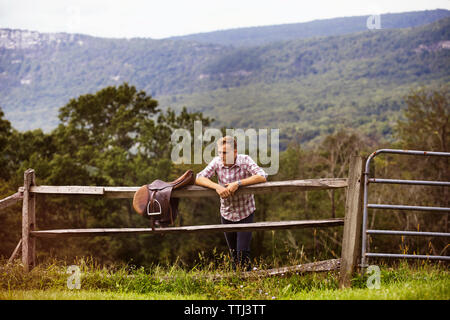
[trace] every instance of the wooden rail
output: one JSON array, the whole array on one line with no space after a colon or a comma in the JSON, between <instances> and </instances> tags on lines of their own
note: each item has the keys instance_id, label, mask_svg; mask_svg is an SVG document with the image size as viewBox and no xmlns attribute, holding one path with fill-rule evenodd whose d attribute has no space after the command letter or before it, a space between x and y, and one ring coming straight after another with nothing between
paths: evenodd
<instances>
[{"instance_id":1,"label":"wooden rail","mask_svg":"<svg viewBox=\"0 0 450 320\"><path fill-rule=\"evenodd\" d=\"M24 174L24 186L20 188L18 193L13 200L9 199L1 203L11 203L17 200L19 196L23 198L22 221L22 238L15 250L16 254L22 247L22 262L26 271L30 270L34 266L36 257L35 248L35 239L43 237L54 238L81 236L96 236L140 234L187 233L247 231L274 230L297 228L311 228L344 226L341 258L339 263L333 263L333 268L340 265L341 287L348 287L350 283L350 276L357 264L358 246L361 225L362 209L362 170L364 159L359 156L354 156L351 161L348 178L331 178L265 182L240 188L235 194L256 194L286 192L293 192L309 190L322 190L340 188L346 188L345 219L308 220L298 221L273 221L245 224L188 226L150 229L152 228L107 228L83 229L35 230L35 207L36 195L41 194L64 195L87 195L111 198L132 198L139 187L78 186L35 186L35 174L33 169L28 169ZM172 196L180 198L207 197L219 197L215 191L199 186L194 185L172 191Z\"/></svg>"},{"instance_id":2,"label":"wooden rail","mask_svg":"<svg viewBox=\"0 0 450 320\"><path fill-rule=\"evenodd\" d=\"M293 266L292 266L263 270L243 272L240 276L245 279L262 277L275 276L283 275L291 273L295 273L299 274L307 272L325 272L335 270L340 268L340 259L332 259ZM224 277L218 276L219 279Z\"/></svg>"},{"instance_id":3,"label":"wooden rail","mask_svg":"<svg viewBox=\"0 0 450 320\"><path fill-rule=\"evenodd\" d=\"M315 220L281 221L234 224L205 225L193 226L171 227L150 229L152 228L101 228L79 229L61 229L53 230L31 231L31 236L38 237L54 238L59 237L90 236L104 236L115 235L138 234L155 234L178 233L193 233L216 232L254 231L287 229L298 228L329 227L340 226L344 224L344 219L340 218L334 218L336 219Z\"/></svg>"},{"instance_id":4,"label":"wooden rail","mask_svg":"<svg viewBox=\"0 0 450 320\"><path fill-rule=\"evenodd\" d=\"M23 199L23 191L21 193L19 190L19 192L0 200L0 210L1 210L15 204ZM23 189L23 187L21 188Z\"/></svg>"},{"instance_id":5,"label":"wooden rail","mask_svg":"<svg viewBox=\"0 0 450 320\"><path fill-rule=\"evenodd\" d=\"M237 190L235 194L259 194L275 192L292 192L310 190L321 190L337 188L343 188L348 186L346 178L331 178L327 179L317 179L295 180L268 182L242 187ZM29 189L31 193L40 194L78 195L92 195L103 196L109 198L133 198L134 194L140 187L117 187L95 186L44 186L33 186ZM199 186L194 185L172 191L172 197L179 198L208 197L218 197L217 193L213 190ZM25 190L21 186L19 192Z\"/></svg>"}]
</instances>

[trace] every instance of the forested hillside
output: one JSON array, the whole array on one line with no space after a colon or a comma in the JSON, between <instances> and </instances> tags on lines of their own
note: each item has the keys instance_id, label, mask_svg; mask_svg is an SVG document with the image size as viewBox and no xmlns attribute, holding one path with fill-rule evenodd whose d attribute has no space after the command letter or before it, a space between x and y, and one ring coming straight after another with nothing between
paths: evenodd
<instances>
[{"instance_id":1,"label":"forested hillside","mask_svg":"<svg viewBox=\"0 0 450 320\"><path fill-rule=\"evenodd\" d=\"M299 142L304 143L322 135L333 132L339 127L351 127L370 135L391 139L392 125L400 115L399 111L404 107L403 97L411 87L442 84L450 81L450 40L450 19L445 19L428 26L402 30L379 30L319 39L290 41L260 47L243 49L224 56L219 61L208 66L209 73L203 75L211 80L207 84L223 81L222 88L190 94L179 94L160 97L161 104L176 107L197 105L194 109L215 117L220 124L232 127L271 127L274 123L288 137L298 136ZM223 70L234 70L227 73Z\"/></svg>"},{"instance_id":2,"label":"forested hillside","mask_svg":"<svg viewBox=\"0 0 450 320\"><path fill-rule=\"evenodd\" d=\"M181 39L152 40L148 39L109 39L67 34L48 34L4 29L0 30L0 106L15 128L22 130L40 128L49 131L58 125L57 110L71 99L82 94L93 93L107 86L126 82L148 93L160 102L160 108L164 110L170 107L178 112L185 106L190 111L199 111L215 119L214 127L260 128L265 127L280 128L283 150L292 138L301 143L312 145L325 135L334 132L340 127L352 127L375 138L392 139L392 126L404 108L403 97L413 87L425 85L438 87L450 80L450 18L445 18L427 25L420 25L449 12L438 10L412 14L396 15L395 27L404 26L406 22L422 26L394 29L366 30L364 17L364 31L333 36L272 42L262 45L244 47L194 42ZM346 25L352 18L341 22Z\"/></svg>"}]
</instances>

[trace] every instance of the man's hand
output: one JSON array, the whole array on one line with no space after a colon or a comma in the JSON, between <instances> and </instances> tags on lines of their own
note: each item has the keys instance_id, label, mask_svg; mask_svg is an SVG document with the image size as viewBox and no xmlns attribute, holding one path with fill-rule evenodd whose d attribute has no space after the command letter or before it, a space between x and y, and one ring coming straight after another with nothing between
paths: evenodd
<instances>
[{"instance_id":1,"label":"man's hand","mask_svg":"<svg viewBox=\"0 0 450 320\"><path fill-rule=\"evenodd\" d=\"M229 183L225 184L225 185L230 192L232 196L235 192L239 187L237 180L236 182Z\"/></svg>"},{"instance_id":2,"label":"man's hand","mask_svg":"<svg viewBox=\"0 0 450 320\"><path fill-rule=\"evenodd\" d=\"M232 195L229 189L224 187L220 185L218 185L215 189L217 193L218 193L221 198L227 198Z\"/></svg>"},{"instance_id":3,"label":"man's hand","mask_svg":"<svg viewBox=\"0 0 450 320\"><path fill-rule=\"evenodd\" d=\"M199 177L195 180L195 184L201 186L209 188L214 189L221 198L226 198L232 195L229 189L223 186L213 182L209 179L205 177Z\"/></svg>"}]
</instances>

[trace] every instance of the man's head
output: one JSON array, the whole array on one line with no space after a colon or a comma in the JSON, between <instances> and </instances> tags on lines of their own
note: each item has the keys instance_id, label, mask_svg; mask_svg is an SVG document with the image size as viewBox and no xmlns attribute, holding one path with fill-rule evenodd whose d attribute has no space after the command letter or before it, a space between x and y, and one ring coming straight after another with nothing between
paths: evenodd
<instances>
[{"instance_id":1,"label":"man's head","mask_svg":"<svg viewBox=\"0 0 450 320\"><path fill-rule=\"evenodd\" d=\"M235 138L231 136L226 136L218 140L217 145L218 143L218 152L224 164L224 165L229 166L234 165L237 154L237 142Z\"/></svg>"}]
</instances>

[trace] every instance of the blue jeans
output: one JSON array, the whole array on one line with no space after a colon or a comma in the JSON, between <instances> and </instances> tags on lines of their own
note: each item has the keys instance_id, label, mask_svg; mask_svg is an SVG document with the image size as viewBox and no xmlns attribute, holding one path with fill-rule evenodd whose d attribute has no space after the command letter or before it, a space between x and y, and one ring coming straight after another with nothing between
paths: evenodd
<instances>
[{"instance_id":1,"label":"blue jeans","mask_svg":"<svg viewBox=\"0 0 450 320\"><path fill-rule=\"evenodd\" d=\"M230 251L234 251L236 252L241 251L245 251L250 252L250 244L252 236L252 232L246 232L226 232L224 233L228 247L229 247ZM251 223L253 223L254 217L254 212L247 217L239 221L230 221L225 219L221 217L222 224Z\"/></svg>"}]
</instances>

